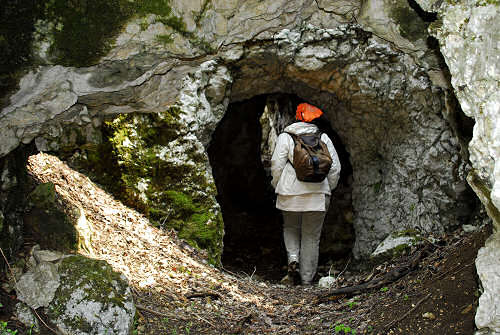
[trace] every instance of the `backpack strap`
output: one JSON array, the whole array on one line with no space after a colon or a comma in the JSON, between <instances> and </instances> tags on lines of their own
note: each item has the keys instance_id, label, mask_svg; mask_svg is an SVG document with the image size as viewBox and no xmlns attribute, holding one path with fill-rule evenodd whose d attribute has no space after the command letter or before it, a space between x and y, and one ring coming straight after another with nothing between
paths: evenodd
<instances>
[{"instance_id":1,"label":"backpack strap","mask_svg":"<svg viewBox=\"0 0 500 335\"><path fill-rule=\"evenodd\" d=\"M289 135L292 139L294 144L294 149L295 147L297 135L294 134L289 132L283 132ZM290 163L291 166L294 167L293 164L293 163L290 159L288 154L287 160L289 164Z\"/></svg>"}]
</instances>

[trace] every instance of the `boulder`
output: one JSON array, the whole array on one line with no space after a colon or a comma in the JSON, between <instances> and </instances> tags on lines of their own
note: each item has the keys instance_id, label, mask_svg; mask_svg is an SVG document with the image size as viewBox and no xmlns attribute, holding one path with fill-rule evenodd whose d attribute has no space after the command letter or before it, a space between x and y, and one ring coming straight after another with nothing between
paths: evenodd
<instances>
[{"instance_id":1,"label":"boulder","mask_svg":"<svg viewBox=\"0 0 500 335\"><path fill-rule=\"evenodd\" d=\"M405 250L410 249L412 246L417 244L419 240L418 236L409 236L401 235L396 233L388 236L378 245L371 255L371 258L376 258L391 257L396 256L400 254Z\"/></svg>"},{"instance_id":2,"label":"boulder","mask_svg":"<svg viewBox=\"0 0 500 335\"><path fill-rule=\"evenodd\" d=\"M76 251L82 249L88 252L92 250L90 243L92 232L92 228L89 222L86 220L84 211L67 201L62 200L56 193L55 185L51 182L38 184L28 197L29 205L24 215L24 220L25 230L43 249L58 250L64 252Z\"/></svg>"},{"instance_id":3,"label":"boulder","mask_svg":"<svg viewBox=\"0 0 500 335\"><path fill-rule=\"evenodd\" d=\"M44 250L33 250L33 260L37 264L32 267L21 277L16 286L16 290L19 298L24 304L34 309L42 307L51 324L55 325L56 330L64 334L120 334L127 335L131 333L135 312L135 307L132 294L126 278L112 269L105 261L95 260L79 255L65 255ZM26 307L21 305L17 308L20 321L32 322ZM28 328L33 324L27 324Z\"/></svg>"},{"instance_id":4,"label":"boulder","mask_svg":"<svg viewBox=\"0 0 500 335\"><path fill-rule=\"evenodd\" d=\"M486 241L485 246L480 249L475 263L478 275L482 285L483 291L479 299L479 304L475 318L476 325L480 331L478 334L500 334L500 304L500 266L499 262L500 258L500 234L497 232Z\"/></svg>"}]
</instances>

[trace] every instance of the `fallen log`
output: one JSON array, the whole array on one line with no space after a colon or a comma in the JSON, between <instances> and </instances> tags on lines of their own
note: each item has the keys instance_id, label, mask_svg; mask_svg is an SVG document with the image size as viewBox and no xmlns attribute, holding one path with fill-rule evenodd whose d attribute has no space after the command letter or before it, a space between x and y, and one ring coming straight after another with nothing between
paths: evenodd
<instances>
[{"instance_id":1,"label":"fallen log","mask_svg":"<svg viewBox=\"0 0 500 335\"><path fill-rule=\"evenodd\" d=\"M359 294L365 291L373 289L377 289L387 285L388 284L394 282L408 274L416 268L427 252L429 247L427 246L415 254L407 263L397 267L386 274L382 277L374 279L362 284L339 288L340 289L331 290L326 293L319 294L315 299L316 304L337 300L343 298L348 298Z\"/></svg>"}]
</instances>

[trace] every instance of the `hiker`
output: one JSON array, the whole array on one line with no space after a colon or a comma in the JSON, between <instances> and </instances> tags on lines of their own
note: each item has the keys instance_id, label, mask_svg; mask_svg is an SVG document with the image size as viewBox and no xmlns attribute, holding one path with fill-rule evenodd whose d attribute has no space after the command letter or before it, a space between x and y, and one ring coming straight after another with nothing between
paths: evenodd
<instances>
[{"instance_id":1,"label":"hiker","mask_svg":"<svg viewBox=\"0 0 500 335\"><path fill-rule=\"evenodd\" d=\"M287 252L288 262L287 276L281 281L285 283L297 284L300 278L302 285L311 285L317 269L320 237L324 219L329 206L331 192L337 185L340 173L340 164L337 153L330 138L324 133L320 133L319 125L328 123L321 110L309 104L303 103L297 106L295 122L285 128L283 133L279 135L271 160L272 185L277 193L276 207L282 211L284 223L283 230L284 240ZM293 166L295 143L301 139L297 135L307 136L315 133L326 146L328 153L331 158L331 166L325 173L321 181L302 181L298 179L296 170Z\"/></svg>"}]
</instances>

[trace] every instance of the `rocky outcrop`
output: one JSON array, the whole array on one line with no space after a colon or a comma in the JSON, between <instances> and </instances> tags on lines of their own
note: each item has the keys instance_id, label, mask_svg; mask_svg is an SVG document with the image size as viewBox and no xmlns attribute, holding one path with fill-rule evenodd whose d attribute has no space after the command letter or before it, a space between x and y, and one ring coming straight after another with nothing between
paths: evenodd
<instances>
[{"instance_id":1,"label":"rocky outcrop","mask_svg":"<svg viewBox=\"0 0 500 335\"><path fill-rule=\"evenodd\" d=\"M27 235L44 249L57 250L63 252L70 252L78 250L84 250L90 253L92 249L90 242L93 231L84 214L83 210L67 202L60 199L56 193L55 185L51 183L43 183L38 185L28 196L28 204L25 212L23 216L24 230Z\"/></svg>"},{"instance_id":2,"label":"rocky outcrop","mask_svg":"<svg viewBox=\"0 0 500 335\"><path fill-rule=\"evenodd\" d=\"M441 231L467 220L470 209L469 194L464 180L467 169L460 155L459 144L443 114L446 107L442 82L436 82L428 72L439 70L430 50L422 42L426 37L425 24L406 4L394 7L382 2L346 3L336 8L320 1L276 2L213 2L207 5L172 3L173 10L184 18L188 32L200 32L195 37L173 31L152 16L131 22L116 40L115 46L101 64L85 68L45 66L23 78L20 88L0 114L0 122L3 128L0 154L5 155L21 143L35 142L40 150L55 150L97 140L95 134L104 117L113 114L136 112L159 113L174 105L179 107L194 142L206 147L215 126L231 101L240 101L258 94L281 92L293 93L324 108L349 152L354 176L353 187L354 227L356 231L355 256L369 255L379 241L402 226L427 231ZM172 32L172 43L162 43L157 37ZM416 26L408 26L409 18L415 18ZM359 24L351 23L359 13ZM200 41L206 44L202 51L199 47Z\"/></svg>"},{"instance_id":3,"label":"rocky outcrop","mask_svg":"<svg viewBox=\"0 0 500 335\"><path fill-rule=\"evenodd\" d=\"M202 153L201 166L205 165L209 188L215 189L205 152L215 128L231 103L240 102L259 94L290 93L319 106L325 111L348 153L352 169L352 221L357 236L353 251L356 257L368 256L382 240L395 231L412 228L424 232L440 232L468 222L475 199L466 183L466 176L498 227L500 202L500 180L498 132L500 97L498 91L498 1L468 0L461 3L419 0L424 11L437 12L437 19L429 30L439 40L440 48L451 74L451 85L465 114L475 119L474 135L469 147L471 166L467 164L468 154L456 118L459 107L452 104L450 87L435 51L427 46L426 22L407 4L379 0L330 2L318 0L284 1L250 0L191 2L172 0L172 12L183 20L184 28L175 30L157 15L147 15L131 20L116 39L109 53L95 66L74 68L47 64L32 71L21 80L19 90L10 97L10 103L0 113L0 157L5 156L20 145L34 142L39 150L61 151L99 142L101 122L113 115L128 113L162 113L173 107L177 108L185 130L182 138ZM190 164L183 143L171 142L168 149L181 166ZM147 198L144 178L137 178L132 188ZM15 229L4 204L0 209L5 217L3 231ZM11 189L12 173L2 173L1 189ZM192 174L183 179L183 185L193 184ZM210 202L217 208L215 194L209 194ZM494 242L485 247L495 253Z\"/></svg>"},{"instance_id":4,"label":"rocky outcrop","mask_svg":"<svg viewBox=\"0 0 500 335\"><path fill-rule=\"evenodd\" d=\"M500 333L500 325L498 313L491 313L500 307L500 297L498 293L498 271L500 264L498 256L499 244L498 245L500 222L500 144L499 140L500 110L500 93L498 89L500 81L499 31L500 25L498 20L499 8L499 1L482 1L446 2L418 0L424 10L438 13L438 19L431 27L430 31L439 40L440 48L452 76L451 82L458 100L464 113L475 120L473 137L469 144L470 158L473 168L468 177L469 182L484 205L494 224L494 233L479 252L476 262L476 267L484 289L476 316L476 324L482 333Z\"/></svg>"},{"instance_id":5,"label":"rocky outcrop","mask_svg":"<svg viewBox=\"0 0 500 335\"><path fill-rule=\"evenodd\" d=\"M54 325L58 331L64 334L120 334L127 335L131 333L135 312L135 307L131 291L126 278L113 270L105 261L92 260L82 256L68 255L38 249L34 249L29 263L31 267L18 281L16 285L17 296L24 304L34 309L42 308L50 323ZM36 321L25 306L19 305L17 309L21 320L32 322ZM27 323L29 328L38 323Z\"/></svg>"}]
</instances>

